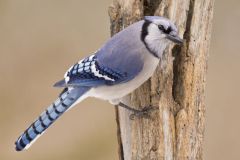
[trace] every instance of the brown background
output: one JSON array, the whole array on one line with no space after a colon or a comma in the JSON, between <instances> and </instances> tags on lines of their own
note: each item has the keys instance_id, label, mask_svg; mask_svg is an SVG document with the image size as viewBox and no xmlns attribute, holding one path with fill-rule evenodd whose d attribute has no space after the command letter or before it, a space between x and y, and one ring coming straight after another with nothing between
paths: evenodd
<instances>
[{"instance_id":1,"label":"brown background","mask_svg":"<svg viewBox=\"0 0 240 160\"><path fill-rule=\"evenodd\" d=\"M88 99L70 111L57 121L29 150L22 152L15 152L13 143L20 134L56 97L60 90L52 88L52 84L61 78L66 70L75 62L99 48L109 37L109 21L107 8L113 0L90 1L64 0L43 0L39 1L33 0L0 0L0 90L1 107L0 118L0 160L7 160L49 160L69 160L112 160L117 159L117 151L116 132L114 107L105 102L94 99ZM207 121L204 151L205 159L216 159L220 160L231 159L239 159L240 155L239 149L240 143L239 137L240 133L239 116L240 107L238 101L240 88L238 84L240 80L239 70L240 48L240 0L216 0L211 50L210 54L206 100L207 106Z\"/></svg>"}]
</instances>

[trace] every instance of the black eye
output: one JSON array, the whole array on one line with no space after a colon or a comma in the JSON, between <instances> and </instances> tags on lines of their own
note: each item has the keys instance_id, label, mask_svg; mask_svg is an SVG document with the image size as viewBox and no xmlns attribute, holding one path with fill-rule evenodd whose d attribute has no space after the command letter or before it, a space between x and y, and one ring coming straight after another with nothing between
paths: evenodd
<instances>
[{"instance_id":1,"label":"black eye","mask_svg":"<svg viewBox=\"0 0 240 160\"><path fill-rule=\"evenodd\" d=\"M158 25L158 27L163 33L168 34L172 31L171 27L169 26L166 30L163 25Z\"/></svg>"},{"instance_id":2,"label":"black eye","mask_svg":"<svg viewBox=\"0 0 240 160\"><path fill-rule=\"evenodd\" d=\"M158 25L158 28L162 31L166 30L165 29L163 25Z\"/></svg>"}]
</instances>

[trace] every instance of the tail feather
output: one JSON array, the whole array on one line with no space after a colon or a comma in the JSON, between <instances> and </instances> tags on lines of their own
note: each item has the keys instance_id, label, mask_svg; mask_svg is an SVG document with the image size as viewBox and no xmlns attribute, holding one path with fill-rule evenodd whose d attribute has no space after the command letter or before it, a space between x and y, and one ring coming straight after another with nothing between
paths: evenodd
<instances>
[{"instance_id":1,"label":"tail feather","mask_svg":"<svg viewBox=\"0 0 240 160\"><path fill-rule=\"evenodd\" d=\"M55 121L56 120L66 111L75 104L75 103L80 97L83 99L82 95L88 91L90 89L87 87L83 87L79 88L74 88L69 90L65 89L59 96L56 101L45 110L34 123L31 124L27 130L25 130L23 134L19 137L15 143L17 152L18 151L22 151L21 150L29 148L32 143Z\"/></svg>"}]
</instances>

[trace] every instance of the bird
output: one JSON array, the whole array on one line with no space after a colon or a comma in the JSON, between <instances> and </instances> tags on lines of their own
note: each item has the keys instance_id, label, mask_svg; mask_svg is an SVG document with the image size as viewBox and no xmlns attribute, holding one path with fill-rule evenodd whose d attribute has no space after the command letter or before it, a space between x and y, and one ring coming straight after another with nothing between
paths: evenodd
<instances>
[{"instance_id":1,"label":"bird","mask_svg":"<svg viewBox=\"0 0 240 160\"><path fill-rule=\"evenodd\" d=\"M64 113L83 100L89 97L93 97L108 101L112 104L121 106L131 110L132 108L121 102L121 98L129 94L140 86L152 76L165 50L171 42L178 44L183 44L183 41L178 34L178 30L175 24L170 20L164 17L156 16L145 16L143 19L130 25L109 39L101 48L91 55L79 61L69 68L62 79L53 85L57 87L63 88L63 90L55 101L29 126L15 142L15 147L16 151L21 151L29 148L45 131L51 125ZM133 108L132 111L136 111Z\"/></svg>"}]
</instances>

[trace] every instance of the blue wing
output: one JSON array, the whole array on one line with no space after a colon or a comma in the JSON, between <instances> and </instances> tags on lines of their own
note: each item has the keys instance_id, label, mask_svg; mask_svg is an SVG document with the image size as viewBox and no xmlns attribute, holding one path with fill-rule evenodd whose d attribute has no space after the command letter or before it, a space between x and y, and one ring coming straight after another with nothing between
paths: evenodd
<instances>
[{"instance_id":1,"label":"blue wing","mask_svg":"<svg viewBox=\"0 0 240 160\"><path fill-rule=\"evenodd\" d=\"M80 61L72 66L66 73L64 77L64 80L62 80L58 82L53 86L57 87L78 86L83 86L94 87L102 85L113 85L115 84L124 82L128 80L130 78L127 76L127 72L121 72L116 69L113 69L103 65L99 63L96 55L92 55Z\"/></svg>"},{"instance_id":2,"label":"blue wing","mask_svg":"<svg viewBox=\"0 0 240 160\"><path fill-rule=\"evenodd\" d=\"M140 38L141 27L143 22L142 21L132 25L126 29L113 36L104 46L93 55L86 58L80 61L71 67L66 73L64 77L65 79L56 83L54 86L58 87L75 86L82 86L95 87L103 85L113 85L126 82L131 80L138 75L138 73L142 70L144 63L142 51L143 43Z\"/></svg>"}]
</instances>

